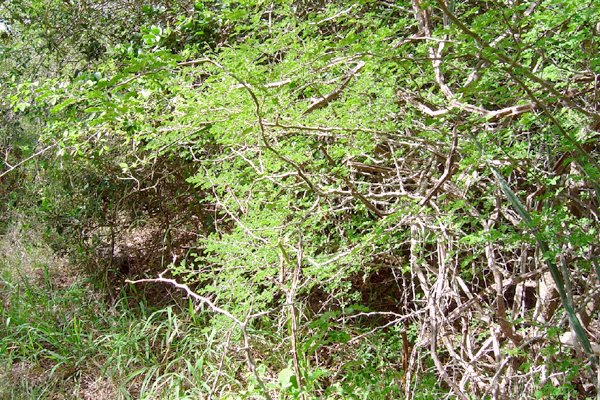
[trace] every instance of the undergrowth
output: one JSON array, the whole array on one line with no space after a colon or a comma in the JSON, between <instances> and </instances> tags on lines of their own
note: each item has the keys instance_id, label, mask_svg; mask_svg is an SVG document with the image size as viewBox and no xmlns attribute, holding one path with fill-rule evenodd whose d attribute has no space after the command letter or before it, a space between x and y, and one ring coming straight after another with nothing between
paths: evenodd
<instances>
[{"instance_id":1,"label":"undergrowth","mask_svg":"<svg viewBox=\"0 0 600 400\"><path fill-rule=\"evenodd\" d=\"M176 295L160 307L149 301L133 287L123 287L115 298L99 288L106 285L103 274L86 274L52 252L49 245L36 231L41 225L16 224L8 227L0 242L3 258L0 264L0 399L182 399L220 398L225 399L264 398L257 380L246 372L243 351L237 344L240 335L233 326ZM266 319L251 328L254 351L260 353L257 370L272 398L354 398L358 399L385 398L401 398L400 356L402 352L399 333L394 329L380 334L376 333L357 345L351 343L348 328L339 322L340 312L332 312L314 322L306 334L309 338L302 345L302 368L306 371L303 392L299 391L291 367L286 338L275 333L264 335L272 321ZM417 398L432 399L443 393L432 374L432 380L423 379ZM310 364L309 359L322 357L322 364L334 367L330 369ZM281 370L274 376L272 370Z\"/></svg>"},{"instance_id":2,"label":"undergrowth","mask_svg":"<svg viewBox=\"0 0 600 400\"><path fill-rule=\"evenodd\" d=\"M99 293L90 277L71 271L61 259L50 257L50 249L15 241L32 233L22 231L23 226L11 228L2 239L3 259L0 264L1 279L0 284L1 307L0 312L0 399L32 399L55 398L78 399L181 398L210 389L206 384L213 381L217 373L215 366L220 360L216 352L216 332L208 329L193 309L186 310L172 306L160 309L148 308L142 300L132 306L133 301L123 292L115 302L110 303ZM224 368L221 373L231 373Z\"/></svg>"}]
</instances>

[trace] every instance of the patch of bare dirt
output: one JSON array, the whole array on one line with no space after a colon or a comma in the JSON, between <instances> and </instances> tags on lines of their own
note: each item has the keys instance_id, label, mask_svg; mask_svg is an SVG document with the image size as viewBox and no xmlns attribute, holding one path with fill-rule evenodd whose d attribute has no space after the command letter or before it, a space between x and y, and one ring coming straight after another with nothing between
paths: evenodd
<instances>
[{"instance_id":1,"label":"patch of bare dirt","mask_svg":"<svg viewBox=\"0 0 600 400\"><path fill-rule=\"evenodd\" d=\"M80 393L80 398L84 400L113 400L119 398L117 385L113 382L105 378L99 377L87 376L82 379Z\"/></svg>"}]
</instances>

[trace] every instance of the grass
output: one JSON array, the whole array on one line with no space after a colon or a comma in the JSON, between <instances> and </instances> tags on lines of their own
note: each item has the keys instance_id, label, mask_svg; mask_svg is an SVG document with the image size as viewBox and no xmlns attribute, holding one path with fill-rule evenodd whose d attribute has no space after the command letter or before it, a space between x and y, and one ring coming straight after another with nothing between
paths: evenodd
<instances>
[{"instance_id":1,"label":"grass","mask_svg":"<svg viewBox=\"0 0 600 400\"><path fill-rule=\"evenodd\" d=\"M182 398L192 395L196 397L206 395L212 388L205 382L213 382L218 371L213 367L218 359L214 349L216 335L214 331L206 330L201 323L170 307L152 312L144 307L131 308L124 296L117 304L110 306L96 298L85 282L78 282L64 289L51 289L49 281L40 287L23 278L17 283L3 279L0 337L0 364L3 370L0 386L0 398L23 399L63 398L72 399Z\"/></svg>"},{"instance_id":2,"label":"grass","mask_svg":"<svg viewBox=\"0 0 600 400\"><path fill-rule=\"evenodd\" d=\"M178 309L173 306L157 309L148 308L143 301L136 302L123 293L116 302L108 303L97 291L90 278L69 270L63 261L53 257L49 248L29 243L43 243L21 227L10 228L9 233L3 236L0 245L4 256L0 262L0 399L108 399L203 398L208 396L218 375L223 382L235 377L237 362L222 362L218 351L220 338L193 309Z\"/></svg>"}]
</instances>

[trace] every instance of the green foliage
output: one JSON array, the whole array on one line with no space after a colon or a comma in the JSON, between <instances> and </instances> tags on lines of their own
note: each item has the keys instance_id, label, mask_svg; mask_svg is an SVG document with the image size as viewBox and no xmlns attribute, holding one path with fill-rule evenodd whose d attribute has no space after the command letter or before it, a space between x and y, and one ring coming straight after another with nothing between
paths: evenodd
<instances>
[{"instance_id":1,"label":"green foliage","mask_svg":"<svg viewBox=\"0 0 600 400\"><path fill-rule=\"evenodd\" d=\"M192 305L134 312L123 303L96 310L83 286L37 289L26 278L18 289L10 278L12 306L2 309L7 323L3 357L11 364L27 359L40 365L48 361L65 381L90 358L98 357L114 367L109 376L139 387L139 396L204 397L224 384L223 398L266 396L268 391L293 398L400 398L412 390L424 399L456 394L457 387L474 397L490 395L481 382L498 386L510 381L479 365L466 372L470 356L456 337L460 331L482 348L480 356L501 364L500 353L514 361L526 355L511 329L537 342L535 331L551 301L518 286L543 277L540 267L549 267L568 315L588 353L591 346L574 309L585 309L598 270L598 114L595 106L599 5L582 0L526 2L509 6L498 2L432 2L172 1L150 3L13 0L0 7L0 20L11 29L0 47L0 112L8 122L0 131L4 163L0 185L4 210L30 210L45 223L54 247L84 265L103 270L104 284L113 299L127 290L122 278L154 277L163 270L245 324L232 328L232 318L207 304L198 315ZM550 367L565 378L561 387L527 383L526 396L574 396L574 371L585 368L564 354ZM82 309L42 323L53 306L65 309L72 300ZM530 345L529 372L550 356ZM546 324L561 324L560 315L552 310ZM240 349L251 345L257 366ZM467 318L453 315L462 308Z\"/></svg>"}]
</instances>

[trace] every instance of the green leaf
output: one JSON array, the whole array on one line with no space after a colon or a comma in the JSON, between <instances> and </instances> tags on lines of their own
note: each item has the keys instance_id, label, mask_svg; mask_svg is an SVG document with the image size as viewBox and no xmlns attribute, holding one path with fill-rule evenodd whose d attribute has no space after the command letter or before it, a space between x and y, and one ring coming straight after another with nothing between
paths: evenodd
<instances>
[{"instance_id":1,"label":"green leaf","mask_svg":"<svg viewBox=\"0 0 600 400\"><path fill-rule=\"evenodd\" d=\"M76 103L77 99L73 98L70 98L53 107L50 111L53 113L57 113L59 112L70 105Z\"/></svg>"},{"instance_id":2,"label":"green leaf","mask_svg":"<svg viewBox=\"0 0 600 400\"><path fill-rule=\"evenodd\" d=\"M285 368L279 372L278 375L278 380L282 388L285 389L289 388L296 385L295 380L296 382L294 371L289 368Z\"/></svg>"}]
</instances>

